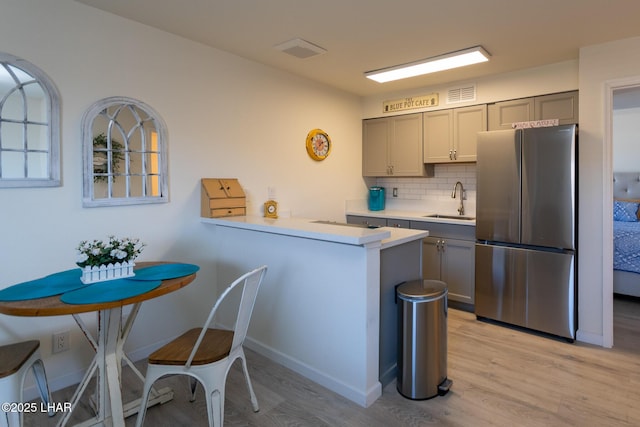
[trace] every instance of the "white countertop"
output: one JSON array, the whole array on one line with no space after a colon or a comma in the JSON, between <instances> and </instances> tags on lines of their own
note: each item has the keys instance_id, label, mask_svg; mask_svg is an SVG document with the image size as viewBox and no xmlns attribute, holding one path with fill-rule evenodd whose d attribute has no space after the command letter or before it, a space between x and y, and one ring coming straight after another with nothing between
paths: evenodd
<instances>
[{"instance_id":1,"label":"white countertop","mask_svg":"<svg viewBox=\"0 0 640 427\"><path fill-rule=\"evenodd\" d=\"M236 217L212 218L201 218L202 222L222 226L269 233L354 245L363 245L375 242L381 241L381 249L388 248L429 236L429 231L386 227L372 229L345 225L319 223L315 220L295 217L274 219L257 216L238 216Z\"/></svg>"},{"instance_id":2,"label":"white countertop","mask_svg":"<svg viewBox=\"0 0 640 427\"><path fill-rule=\"evenodd\" d=\"M456 216L457 212L451 210L449 206L443 207L436 204L422 204L420 200L415 203L409 203L415 201L404 201L404 203L399 203L392 201L387 202L386 209L378 211L372 211L368 209L367 204L365 200L353 200L347 201L345 211L346 215L352 215L373 217L389 219L399 219L413 221L429 222L469 226L475 226L477 221L449 218L439 218L427 217L427 215L438 214L447 214L452 216ZM473 204L466 209L468 216L475 217L475 204Z\"/></svg>"}]
</instances>

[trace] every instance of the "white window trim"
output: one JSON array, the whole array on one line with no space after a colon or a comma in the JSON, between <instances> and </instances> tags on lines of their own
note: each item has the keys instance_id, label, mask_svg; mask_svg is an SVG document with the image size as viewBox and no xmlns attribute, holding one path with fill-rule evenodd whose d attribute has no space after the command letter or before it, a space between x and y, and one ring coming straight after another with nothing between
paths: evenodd
<instances>
[{"instance_id":1,"label":"white window trim","mask_svg":"<svg viewBox=\"0 0 640 427\"><path fill-rule=\"evenodd\" d=\"M155 110L143 102L132 98L118 96L102 99L95 103L87 110L82 119L83 163L83 207L90 207L119 206L126 205L165 203L169 201L168 194L167 129L163 120ZM131 105L143 110L153 119L158 136L159 156L159 182L160 196L126 197L94 198L93 156L93 122L105 109L117 105Z\"/></svg>"},{"instance_id":2,"label":"white window trim","mask_svg":"<svg viewBox=\"0 0 640 427\"><path fill-rule=\"evenodd\" d=\"M48 162L49 165L47 178L0 178L0 188L50 187L56 187L61 185L60 174L60 95L53 81L39 68L30 62L7 53L0 52L0 62L7 63L16 67L33 76L41 86L47 98L48 130L49 157Z\"/></svg>"}]
</instances>

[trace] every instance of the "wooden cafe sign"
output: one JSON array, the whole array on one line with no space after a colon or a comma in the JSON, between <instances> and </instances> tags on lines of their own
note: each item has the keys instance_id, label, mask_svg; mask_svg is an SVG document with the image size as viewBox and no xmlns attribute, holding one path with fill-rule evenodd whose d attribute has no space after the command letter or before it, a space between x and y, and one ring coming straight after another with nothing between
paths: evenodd
<instances>
[{"instance_id":1,"label":"wooden cafe sign","mask_svg":"<svg viewBox=\"0 0 640 427\"><path fill-rule=\"evenodd\" d=\"M425 108L438 106L438 96L437 92L432 94L387 101L383 101L383 113L388 113L401 111L421 108Z\"/></svg>"}]
</instances>

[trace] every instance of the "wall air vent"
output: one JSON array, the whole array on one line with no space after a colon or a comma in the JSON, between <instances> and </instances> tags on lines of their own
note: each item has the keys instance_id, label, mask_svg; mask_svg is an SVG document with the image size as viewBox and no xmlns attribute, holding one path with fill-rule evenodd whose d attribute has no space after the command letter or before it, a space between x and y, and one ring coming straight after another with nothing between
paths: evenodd
<instances>
[{"instance_id":1,"label":"wall air vent","mask_svg":"<svg viewBox=\"0 0 640 427\"><path fill-rule=\"evenodd\" d=\"M475 101L476 99L476 87L475 85L476 84L462 87L448 89L447 94L447 104Z\"/></svg>"}]
</instances>

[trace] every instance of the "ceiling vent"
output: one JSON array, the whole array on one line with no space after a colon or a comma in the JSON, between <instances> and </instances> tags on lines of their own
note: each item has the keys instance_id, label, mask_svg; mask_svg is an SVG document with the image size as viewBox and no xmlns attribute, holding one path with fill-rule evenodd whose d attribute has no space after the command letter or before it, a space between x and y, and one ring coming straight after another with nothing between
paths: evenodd
<instances>
[{"instance_id":1,"label":"ceiling vent","mask_svg":"<svg viewBox=\"0 0 640 427\"><path fill-rule=\"evenodd\" d=\"M282 43L273 47L276 49L293 56L302 59L322 54L327 52L326 50L318 46L299 38L297 38Z\"/></svg>"},{"instance_id":2,"label":"ceiling vent","mask_svg":"<svg viewBox=\"0 0 640 427\"><path fill-rule=\"evenodd\" d=\"M447 104L458 103L472 101L476 101L476 88L475 84L473 85L448 89L447 94Z\"/></svg>"}]
</instances>

